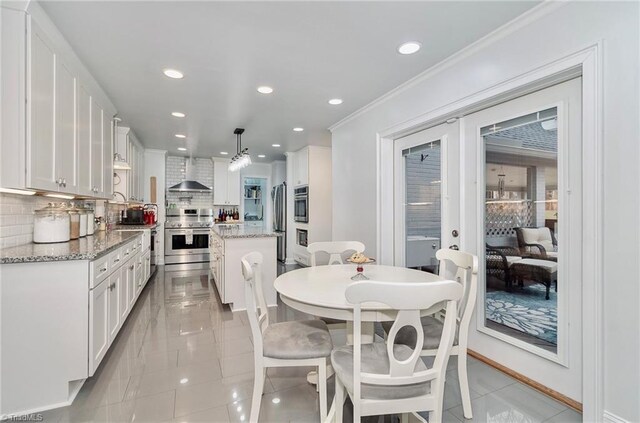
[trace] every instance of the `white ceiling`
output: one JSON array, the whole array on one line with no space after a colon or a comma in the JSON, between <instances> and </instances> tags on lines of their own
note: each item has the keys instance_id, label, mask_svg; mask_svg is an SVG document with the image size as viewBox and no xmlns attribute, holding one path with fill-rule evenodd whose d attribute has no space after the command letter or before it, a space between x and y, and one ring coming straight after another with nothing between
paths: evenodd
<instances>
[{"instance_id":1,"label":"white ceiling","mask_svg":"<svg viewBox=\"0 0 640 423\"><path fill-rule=\"evenodd\" d=\"M383 94L478 39L537 4L532 2L240 2L44 1L43 7L117 107L123 126L131 126L146 147L166 149L172 154L181 154L175 149L186 144L192 156L218 156L222 150L235 154L234 127L244 127L243 146L248 146L255 161L269 162L308 144L330 145L331 137L326 128ZM397 45L410 40L419 40L424 47L416 54L404 57L396 52ZM185 79L173 81L161 74L164 67L184 71ZM274 87L274 94L262 95L255 91L260 84ZM345 100L341 106L331 106L326 102L335 96ZM187 118L180 119L170 116L171 111L186 112ZM173 137L177 133L187 134L186 142ZM305 127L305 132L294 133L292 127ZM257 154L267 154L266 159L257 159ZM270 147L275 143L282 144L281 148Z\"/></svg>"}]
</instances>

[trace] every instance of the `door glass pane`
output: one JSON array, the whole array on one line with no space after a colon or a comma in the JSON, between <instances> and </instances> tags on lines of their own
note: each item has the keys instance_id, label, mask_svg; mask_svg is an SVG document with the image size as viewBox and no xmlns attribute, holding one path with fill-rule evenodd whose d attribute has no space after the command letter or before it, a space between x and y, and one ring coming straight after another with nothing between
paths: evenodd
<instances>
[{"instance_id":1,"label":"door glass pane","mask_svg":"<svg viewBox=\"0 0 640 423\"><path fill-rule=\"evenodd\" d=\"M558 220L558 159L557 108L551 108L481 128L485 149L485 256L486 264L485 315L487 327L550 351L557 352L558 305L557 290L557 278L558 254L557 235L562 228Z\"/></svg>"},{"instance_id":2,"label":"door glass pane","mask_svg":"<svg viewBox=\"0 0 640 423\"><path fill-rule=\"evenodd\" d=\"M405 231L406 235L405 260L406 267L414 268L437 273L438 262L435 256L436 251L440 248L441 230L441 144L438 140L404 150L403 155L405 167Z\"/></svg>"}]
</instances>

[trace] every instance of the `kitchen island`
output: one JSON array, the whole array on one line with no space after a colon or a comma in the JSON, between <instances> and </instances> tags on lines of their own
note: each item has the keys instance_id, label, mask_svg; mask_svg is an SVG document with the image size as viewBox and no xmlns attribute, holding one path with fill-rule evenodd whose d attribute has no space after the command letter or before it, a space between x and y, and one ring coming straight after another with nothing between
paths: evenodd
<instances>
[{"instance_id":1,"label":"kitchen island","mask_svg":"<svg viewBox=\"0 0 640 423\"><path fill-rule=\"evenodd\" d=\"M232 311L245 310L245 284L241 269L241 257L251 252L258 252L262 254L264 260L262 266L262 281L265 300L268 306L277 306L277 297L273 284L277 276L276 264L277 260L277 238L280 234L259 226L240 224L216 224L211 229L209 250L210 256L210 269L209 276L217 290L221 302L230 306Z\"/></svg>"}]
</instances>

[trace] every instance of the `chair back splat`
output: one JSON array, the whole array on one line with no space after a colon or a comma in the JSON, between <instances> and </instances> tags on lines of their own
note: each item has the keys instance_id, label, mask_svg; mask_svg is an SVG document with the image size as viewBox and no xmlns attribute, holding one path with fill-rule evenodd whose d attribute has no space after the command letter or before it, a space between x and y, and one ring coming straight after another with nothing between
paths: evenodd
<instances>
[{"instance_id":1,"label":"chair back splat","mask_svg":"<svg viewBox=\"0 0 640 423\"><path fill-rule=\"evenodd\" d=\"M268 308L267 308L262 289L262 270L263 256L258 252L252 252L242 257L241 262L243 275L245 279L245 300L248 317L254 343L254 351L262 351L262 334L269 324Z\"/></svg>"},{"instance_id":2,"label":"chair back splat","mask_svg":"<svg viewBox=\"0 0 640 423\"><path fill-rule=\"evenodd\" d=\"M352 251L362 253L365 249L365 245L358 241L334 241L330 242L316 242L312 243L307 247L307 251L310 253L311 265L314 268L317 264L317 253L323 252L329 255L328 265L337 264L343 264L342 255L346 252Z\"/></svg>"},{"instance_id":3,"label":"chair back splat","mask_svg":"<svg viewBox=\"0 0 640 423\"><path fill-rule=\"evenodd\" d=\"M353 341L353 371L354 407L360 408L362 384L393 386L418 384L431 381L443 385L447 362L454 340L456 324L456 304L463 296L463 286L455 281L445 280L426 284L368 281L358 282L349 286L346 291L346 299L354 305ZM387 339L386 348L389 361L389 374L361 372L361 326L362 322L361 313L362 303L372 302L385 304L397 311L396 317ZM419 312L440 303L444 303L446 310L443 332L432 368L416 370L422 347L423 333ZM408 326L417 331L418 341L408 357L397 357L395 353L395 337L401 329ZM434 389L431 393L435 394L440 389ZM356 413L360 415L362 410L358 409Z\"/></svg>"}]
</instances>

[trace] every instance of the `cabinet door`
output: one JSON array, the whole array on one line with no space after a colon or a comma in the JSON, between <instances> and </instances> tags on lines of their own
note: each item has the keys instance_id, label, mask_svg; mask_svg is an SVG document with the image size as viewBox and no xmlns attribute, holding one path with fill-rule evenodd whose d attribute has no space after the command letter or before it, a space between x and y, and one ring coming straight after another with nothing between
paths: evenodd
<instances>
[{"instance_id":1,"label":"cabinet door","mask_svg":"<svg viewBox=\"0 0 640 423\"><path fill-rule=\"evenodd\" d=\"M128 272L127 276L128 294L128 301L129 313L133 308L135 302L136 296L136 287L137 283L136 278L136 271L137 257L134 257L128 262L127 267Z\"/></svg>"},{"instance_id":2,"label":"cabinet door","mask_svg":"<svg viewBox=\"0 0 640 423\"><path fill-rule=\"evenodd\" d=\"M138 151L138 172L137 170L138 176L137 180L138 186L138 191L137 199L142 202L144 202L144 148L139 148Z\"/></svg>"},{"instance_id":3,"label":"cabinet door","mask_svg":"<svg viewBox=\"0 0 640 423\"><path fill-rule=\"evenodd\" d=\"M308 185L309 160L309 149L304 149L296 153L297 169L297 175L296 186L303 185Z\"/></svg>"},{"instance_id":4,"label":"cabinet door","mask_svg":"<svg viewBox=\"0 0 640 423\"><path fill-rule=\"evenodd\" d=\"M107 278L96 287L90 291L89 318L89 376L92 376L95 372L108 349L109 343L108 314L108 293L109 279Z\"/></svg>"},{"instance_id":5,"label":"cabinet door","mask_svg":"<svg viewBox=\"0 0 640 423\"><path fill-rule=\"evenodd\" d=\"M117 334L120 327L120 296L119 291L121 288L121 271L117 271L111 275L107 281L109 283L108 288L108 322L109 344L111 344Z\"/></svg>"},{"instance_id":6,"label":"cabinet door","mask_svg":"<svg viewBox=\"0 0 640 423\"><path fill-rule=\"evenodd\" d=\"M141 291L143 286L144 268L143 262L144 260L143 255L139 253L138 256L136 266L136 293L135 297L137 298L139 295Z\"/></svg>"},{"instance_id":7,"label":"cabinet door","mask_svg":"<svg viewBox=\"0 0 640 423\"><path fill-rule=\"evenodd\" d=\"M91 101L91 181L92 195L96 196L103 191L102 181L103 177L103 109L92 96Z\"/></svg>"},{"instance_id":8,"label":"cabinet door","mask_svg":"<svg viewBox=\"0 0 640 423\"><path fill-rule=\"evenodd\" d=\"M30 113L28 113L27 150L28 163L27 170L27 185L31 188L53 191L57 191L59 187L57 180L62 176L55 173L55 79L56 57L50 41L32 20L31 43L28 65L30 91L28 95L29 109Z\"/></svg>"},{"instance_id":9,"label":"cabinet door","mask_svg":"<svg viewBox=\"0 0 640 423\"><path fill-rule=\"evenodd\" d=\"M143 287L145 286L150 277L150 252L148 249L144 256L144 268Z\"/></svg>"},{"instance_id":10,"label":"cabinet door","mask_svg":"<svg viewBox=\"0 0 640 423\"><path fill-rule=\"evenodd\" d=\"M118 290L120 309L119 311L120 315L120 325L122 326L130 310L129 306L128 295L129 284L128 280L129 272L129 263L125 263L119 271L120 275L120 286Z\"/></svg>"},{"instance_id":11,"label":"cabinet door","mask_svg":"<svg viewBox=\"0 0 640 423\"><path fill-rule=\"evenodd\" d=\"M113 195L113 135L112 130L113 130L110 117L106 115L106 111L103 110L103 174L102 185L103 183L102 191L99 196L103 198L111 199Z\"/></svg>"},{"instance_id":12,"label":"cabinet door","mask_svg":"<svg viewBox=\"0 0 640 423\"><path fill-rule=\"evenodd\" d=\"M228 164L225 162L214 162L214 190L213 194L214 198L214 205L224 205L228 204L227 194L228 188Z\"/></svg>"},{"instance_id":13,"label":"cabinet door","mask_svg":"<svg viewBox=\"0 0 640 423\"><path fill-rule=\"evenodd\" d=\"M77 163L78 171L78 194L88 196L94 195L92 190L91 179L92 163L91 158L92 154L91 149L91 98L85 87L81 84L78 84L78 98L77 131L78 159Z\"/></svg>"},{"instance_id":14,"label":"cabinet door","mask_svg":"<svg viewBox=\"0 0 640 423\"><path fill-rule=\"evenodd\" d=\"M56 59L56 76L55 95L56 101L55 111L56 115L55 126L55 155L56 173L62 177L62 185L59 191L73 193L77 193L76 150L76 78L63 61L57 56Z\"/></svg>"},{"instance_id":15,"label":"cabinet door","mask_svg":"<svg viewBox=\"0 0 640 423\"><path fill-rule=\"evenodd\" d=\"M228 171L227 197L228 204L233 205L240 205L240 196L241 192L240 181L240 172L238 171L232 172Z\"/></svg>"}]
</instances>

